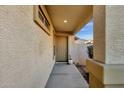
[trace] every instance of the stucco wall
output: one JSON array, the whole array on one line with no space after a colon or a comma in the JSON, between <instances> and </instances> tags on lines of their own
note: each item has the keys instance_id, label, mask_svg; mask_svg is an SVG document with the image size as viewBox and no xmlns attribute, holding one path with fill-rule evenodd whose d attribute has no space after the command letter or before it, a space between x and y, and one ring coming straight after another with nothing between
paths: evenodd
<instances>
[{"instance_id":1,"label":"stucco wall","mask_svg":"<svg viewBox=\"0 0 124 93\"><path fill-rule=\"evenodd\" d=\"M115 5L117 6L106 6L106 63L109 64L124 64L124 17L123 19L124 15L124 11L123 13L124 7L124 6L119 6Z\"/></svg>"},{"instance_id":2,"label":"stucco wall","mask_svg":"<svg viewBox=\"0 0 124 93\"><path fill-rule=\"evenodd\" d=\"M69 55L71 55L71 57L74 62L74 63L85 66L86 64L86 59L90 58L88 56L87 50L88 52L87 47L85 44L81 43L81 41L79 40L74 40L74 36L69 36Z\"/></svg>"},{"instance_id":3,"label":"stucco wall","mask_svg":"<svg viewBox=\"0 0 124 93\"><path fill-rule=\"evenodd\" d=\"M93 79L99 81L97 80L100 76L101 78L101 80L99 79L104 85L104 87L115 87L117 88L124 87L124 78L123 80L124 74L124 17L123 19L124 15L123 9L124 11L124 6L114 6L109 5L105 6L105 13L101 10L100 12L99 10L99 14L94 14L97 15L96 19L102 18L102 16L100 16L105 14L105 23L104 20L104 16L102 20L99 20L98 24L95 24L95 27L99 26L100 28L102 25L99 23L102 23L104 22L105 27L105 32L102 32L100 33L104 35L95 39L99 39L100 42L101 40L101 43L98 42L94 40L94 42L98 43L97 47L101 48L100 52L101 51L104 51L105 53L105 64L102 64L96 61L92 60L88 60L87 62L87 66L90 73L94 75L94 77L91 76L90 82L89 85L94 85L91 87L95 87L97 83L96 82L92 82ZM101 39L103 39L105 40L105 44L102 44L102 43ZM99 34L101 34L96 32L95 35ZM98 29L94 31L100 30L101 29L96 28ZM97 87L102 87L99 85L97 85ZM103 45L105 48L100 47ZM99 54L101 57L103 56L99 53ZM98 58L97 54L93 56L96 56ZM94 20L94 22L97 22L97 21ZM97 50L96 52L98 53ZM100 8L98 9L100 10ZM101 31L103 31L102 29Z\"/></svg>"},{"instance_id":4,"label":"stucco wall","mask_svg":"<svg viewBox=\"0 0 124 93\"><path fill-rule=\"evenodd\" d=\"M114 6L109 5L107 6L94 6L93 9L94 25L94 59L102 62L108 64L124 64L124 56L123 58L124 52L124 40L123 42L124 38L124 22L123 15L124 17L123 9L124 11L124 6L116 6L118 5Z\"/></svg>"},{"instance_id":5,"label":"stucco wall","mask_svg":"<svg viewBox=\"0 0 124 93\"><path fill-rule=\"evenodd\" d=\"M33 6L0 6L0 87L44 87L50 74L52 68L54 64L53 55L53 35L49 36L40 28L34 23L33 18Z\"/></svg>"},{"instance_id":6,"label":"stucco wall","mask_svg":"<svg viewBox=\"0 0 124 93\"><path fill-rule=\"evenodd\" d=\"M94 43L94 47L93 51L94 59L103 63L105 62L105 6L93 6L93 11L94 25L94 37L93 35L94 39L93 37Z\"/></svg>"},{"instance_id":7,"label":"stucco wall","mask_svg":"<svg viewBox=\"0 0 124 93\"><path fill-rule=\"evenodd\" d=\"M70 56L73 57L74 56L73 53L74 48L75 50L74 45L74 35L70 35L69 37L68 35L68 52L69 58Z\"/></svg>"},{"instance_id":8,"label":"stucco wall","mask_svg":"<svg viewBox=\"0 0 124 93\"><path fill-rule=\"evenodd\" d=\"M74 55L74 59L77 64L85 66L86 64L86 59L90 58L88 56L88 54L87 45L86 45L82 43L81 44L76 42L75 43L74 47L75 45L75 51L73 51Z\"/></svg>"}]
</instances>

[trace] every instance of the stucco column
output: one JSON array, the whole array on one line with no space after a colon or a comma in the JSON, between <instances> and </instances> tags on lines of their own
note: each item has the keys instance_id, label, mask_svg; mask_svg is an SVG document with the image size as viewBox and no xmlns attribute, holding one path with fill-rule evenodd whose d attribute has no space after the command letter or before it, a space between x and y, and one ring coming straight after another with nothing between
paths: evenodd
<instances>
[{"instance_id":1,"label":"stucco column","mask_svg":"<svg viewBox=\"0 0 124 93\"><path fill-rule=\"evenodd\" d=\"M124 20L123 18L124 14L123 9L124 11L124 6L94 6L93 8L94 26L94 56L93 60L87 60L87 67L89 71L90 76L89 74L90 79L89 83L90 87L124 87L124 78L123 80L124 74Z\"/></svg>"},{"instance_id":2,"label":"stucco column","mask_svg":"<svg viewBox=\"0 0 124 93\"><path fill-rule=\"evenodd\" d=\"M68 53L69 59L71 57L74 62L75 60L75 56L74 49L75 49L74 46L75 39L74 41L75 36L73 35L69 35L68 38Z\"/></svg>"}]
</instances>

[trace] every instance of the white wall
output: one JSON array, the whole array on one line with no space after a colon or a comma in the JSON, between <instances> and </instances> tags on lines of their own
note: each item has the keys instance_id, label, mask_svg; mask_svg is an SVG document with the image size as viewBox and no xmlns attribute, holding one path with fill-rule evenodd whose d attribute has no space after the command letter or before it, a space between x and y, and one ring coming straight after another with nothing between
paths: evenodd
<instances>
[{"instance_id":1,"label":"white wall","mask_svg":"<svg viewBox=\"0 0 124 93\"><path fill-rule=\"evenodd\" d=\"M87 46L84 44L80 44L75 42L75 47L76 51L74 52L75 54L75 59L78 64L85 66L86 64L86 59L90 58L88 57L88 53Z\"/></svg>"},{"instance_id":2,"label":"white wall","mask_svg":"<svg viewBox=\"0 0 124 93\"><path fill-rule=\"evenodd\" d=\"M54 64L53 55L53 35L49 36L40 28L34 23L33 18L33 6L0 6L0 87L45 87L45 85L49 76L51 71Z\"/></svg>"},{"instance_id":3,"label":"white wall","mask_svg":"<svg viewBox=\"0 0 124 93\"><path fill-rule=\"evenodd\" d=\"M74 62L77 64L85 66L86 64L86 59L90 58L88 56L87 50L88 52L87 47L85 44L78 42L78 40L76 41L74 40L74 36L69 36L69 51L70 49L69 53L71 56Z\"/></svg>"}]
</instances>

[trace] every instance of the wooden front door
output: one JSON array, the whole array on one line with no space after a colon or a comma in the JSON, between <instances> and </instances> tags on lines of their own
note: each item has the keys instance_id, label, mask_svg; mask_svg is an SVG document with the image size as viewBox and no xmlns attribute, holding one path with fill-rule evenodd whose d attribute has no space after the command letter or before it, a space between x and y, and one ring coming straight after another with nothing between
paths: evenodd
<instances>
[{"instance_id":1,"label":"wooden front door","mask_svg":"<svg viewBox=\"0 0 124 93\"><path fill-rule=\"evenodd\" d=\"M56 61L59 62L67 62L68 60L68 37L66 36L56 36Z\"/></svg>"}]
</instances>

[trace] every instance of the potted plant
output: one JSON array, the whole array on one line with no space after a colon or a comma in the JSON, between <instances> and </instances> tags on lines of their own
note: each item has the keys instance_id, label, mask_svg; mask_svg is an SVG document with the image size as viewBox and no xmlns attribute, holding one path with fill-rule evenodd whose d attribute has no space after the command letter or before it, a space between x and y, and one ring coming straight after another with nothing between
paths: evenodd
<instances>
[{"instance_id":1,"label":"potted plant","mask_svg":"<svg viewBox=\"0 0 124 93\"><path fill-rule=\"evenodd\" d=\"M68 64L73 64L73 61L70 55L69 56Z\"/></svg>"}]
</instances>

